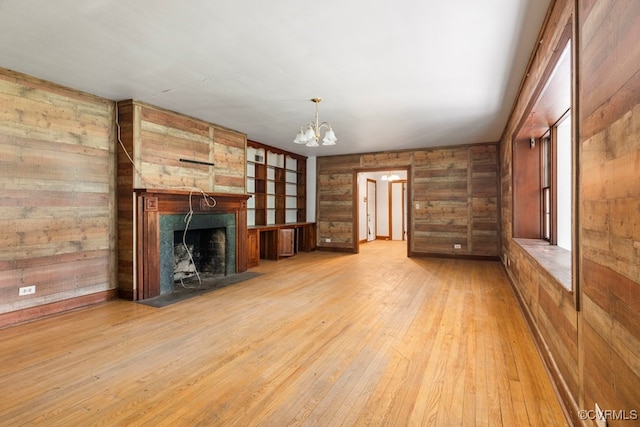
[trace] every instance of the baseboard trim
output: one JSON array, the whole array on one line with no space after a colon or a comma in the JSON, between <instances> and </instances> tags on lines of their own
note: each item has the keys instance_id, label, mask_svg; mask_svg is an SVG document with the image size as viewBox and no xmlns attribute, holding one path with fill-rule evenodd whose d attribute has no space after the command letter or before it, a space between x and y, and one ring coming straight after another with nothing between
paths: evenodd
<instances>
[{"instance_id":1,"label":"baseboard trim","mask_svg":"<svg viewBox=\"0 0 640 427\"><path fill-rule=\"evenodd\" d=\"M82 296L23 309L1 314L0 315L0 328L2 328L32 321L56 314L81 308L107 301L112 300L117 298L117 289L113 289Z\"/></svg>"},{"instance_id":2,"label":"baseboard trim","mask_svg":"<svg viewBox=\"0 0 640 427\"><path fill-rule=\"evenodd\" d=\"M471 260L492 261L500 261L500 258L498 256L484 255L462 254L453 254L437 253L421 252L409 251L409 257L427 257L438 258L461 259Z\"/></svg>"},{"instance_id":3,"label":"baseboard trim","mask_svg":"<svg viewBox=\"0 0 640 427\"><path fill-rule=\"evenodd\" d=\"M575 426L587 427L586 423L578 417L579 411L578 404L573 398L566 382L562 376L556 363L547 345L545 340L535 322L532 314L515 282L514 278L509 270L501 262L501 265L507 276L511 287L513 291L533 337L536 348L541 357L544 366L550 379L557 397L568 423Z\"/></svg>"},{"instance_id":4,"label":"baseboard trim","mask_svg":"<svg viewBox=\"0 0 640 427\"><path fill-rule=\"evenodd\" d=\"M316 250L320 251L331 252L350 253L354 253L354 249L353 248L333 247L328 247L318 246L317 245Z\"/></svg>"},{"instance_id":5,"label":"baseboard trim","mask_svg":"<svg viewBox=\"0 0 640 427\"><path fill-rule=\"evenodd\" d=\"M135 295L133 290L122 289L118 289L117 292L118 298L130 301L135 301L134 295Z\"/></svg>"}]
</instances>

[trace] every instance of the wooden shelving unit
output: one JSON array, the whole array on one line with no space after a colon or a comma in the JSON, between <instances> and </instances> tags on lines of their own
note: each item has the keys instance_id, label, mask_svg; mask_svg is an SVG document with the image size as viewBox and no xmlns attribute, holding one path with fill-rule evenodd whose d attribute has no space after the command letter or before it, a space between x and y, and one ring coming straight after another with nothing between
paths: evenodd
<instances>
[{"instance_id":1,"label":"wooden shelving unit","mask_svg":"<svg viewBox=\"0 0 640 427\"><path fill-rule=\"evenodd\" d=\"M292 256L299 251L310 251L315 249L315 223L306 223L306 157L248 140L247 145L247 193L251 196L247 202L248 248L248 267L257 266L261 258L276 260L282 257Z\"/></svg>"},{"instance_id":2,"label":"wooden shelving unit","mask_svg":"<svg viewBox=\"0 0 640 427\"><path fill-rule=\"evenodd\" d=\"M306 157L274 148L252 141L247 141L247 193L252 196L248 202L248 226L254 226L288 224L306 222Z\"/></svg>"}]
</instances>

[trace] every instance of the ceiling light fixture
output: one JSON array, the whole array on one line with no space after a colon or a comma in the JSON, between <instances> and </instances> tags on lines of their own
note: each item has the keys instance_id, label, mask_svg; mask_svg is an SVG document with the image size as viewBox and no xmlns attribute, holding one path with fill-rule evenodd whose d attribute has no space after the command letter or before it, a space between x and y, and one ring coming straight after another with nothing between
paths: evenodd
<instances>
[{"instance_id":1,"label":"ceiling light fixture","mask_svg":"<svg viewBox=\"0 0 640 427\"><path fill-rule=\"evenodd\" d=\"M382 176L381 179L382 181L386 181L390 182L395 181L400 179L400 177L399 175L395 173L388 172Z\"/></svg>"},{"instance_id":2,"label":"ceiling light fixture","mask_svg":"<svg viewBox=\"0 0 640 427\"><path fill-rule=\"evenodd\" d=\"M323 146L335 145L337 140L336 136L328 122L319 123L318 116L318 104L323 100L320 98L312 98L311 101L315 103L316 107L315 116L315 121L309 123L308 128L305 132L302 126L301 129L294 139L294 143L299 144L306 144L307 147L317 147L319 146L318 142L320 138L320 131L323 127L327 129L322 143Z\"/></svg>"}]
</instances>

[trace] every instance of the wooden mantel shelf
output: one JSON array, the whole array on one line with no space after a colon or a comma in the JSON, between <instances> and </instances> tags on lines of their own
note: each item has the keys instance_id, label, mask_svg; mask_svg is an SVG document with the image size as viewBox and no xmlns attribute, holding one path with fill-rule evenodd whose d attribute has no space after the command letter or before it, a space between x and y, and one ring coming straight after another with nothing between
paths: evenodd
<instances>
[{"instance_id":1,"label":"wooden mantel shelf","mask_svg":"<svg viewBox=\"0 0 640 427\"><path fill-rule=\"evenodd\" d=\"M194 188L193 190L183 189L159 189L135 188L134 192L138 193L161 194L189 195L191 194L196 195L200 195L205 194L212 197L231 198L235 198L248 199L251 195L244 194L226 193L204 192L200 190Z\"/></svg>"},{"instance_id":2,"label":"wooden mantel shelf","mask_svg":"<svg viewBox=\"0 0 640 427\"><path fill-rule=\"evenodd\" d=\"M204 192L194 189L195 190L155 189L135 189L134 191L139 195L151 196L156 195L161 198L166 200L181 199L188 201L190 196L193 202L199 199L204 201L204 197L213 198L217 202L221 201L224 203L244 203L246 209L246 200L251 196L246 194L236 194L220 193ZM193 203L194 211L196 206L200 206L200 203Z\"/></svg>"}]
</instances>

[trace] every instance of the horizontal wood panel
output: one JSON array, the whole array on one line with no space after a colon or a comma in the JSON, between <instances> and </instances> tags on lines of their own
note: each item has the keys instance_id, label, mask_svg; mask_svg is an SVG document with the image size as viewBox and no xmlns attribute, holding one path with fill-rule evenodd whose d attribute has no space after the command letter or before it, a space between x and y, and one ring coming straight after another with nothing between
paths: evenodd
<instances>
[{"instance_id":1,"label":"horizontal wood panel","mask_svg":"<svg viewBox=\"0 0 640 427\"><path fill-rule=\"evenodd\" d=\"M428 150L362 154L360 160L353 155L318 158L318 211L321 222L330 223L332 219L346 220L354 218L353 199L353 177L357 167L406 167L408 162L412 172L408 178L411 190L409 238L414 251L429 253L454 253L453 243L464 245L456 253L496 256L498 250L497 177L497 144L480 144L469 146L442 147ZM353 245L353 226L340 230L340 235L330 236ZM322 229L323 225L319 223L319 233L328 236L332 231ZM473 224L478 220L478 228Z\"/></svg>"},{"instance_id":2,"label":"horizontal wood panel","mask_svg":"<svg viewBox=\"0 0 640 427\"><path fill-rule=\"evenodd\" d=\"M163 110L145 104L141 111L141 118L143 122L145 122L157 124L164 128L173 128L183 132L188 132L194 135L199 135L205 138L209 138L209 131L210 125L186 116Z\"/></svg>"},{"instance_id":3,"label":"horizontal wood panel","mask_svg":"<svg viewBox=\"0 0 640 427\"><path fill-rule=\"evenodd\" d=\"M389 152L365 154L360 158L361 167L367 168L370 167L376 167L392 166L396 167L400 165L408 165L411 163L412 153L409 151L402 151L400 152Z\"/></svg>"},{"instance_id":4,"label":"horizontal wood panel","mask_svg":"<svg viewBox=\"0 0 640 427\"><path fill-rule=\"evenodd\" d=\"M0 69L0 103L6 107L0 111L0 185L3 189L3 196L0 200L0 242L5 249L0 256L0 276L3 283L0 312L8 313L111 289L115 286L115 154L113 116L114 104L110 101ZM36 285L36 294L18 297L18 287Z\"/></svg>"}]
</instances>

